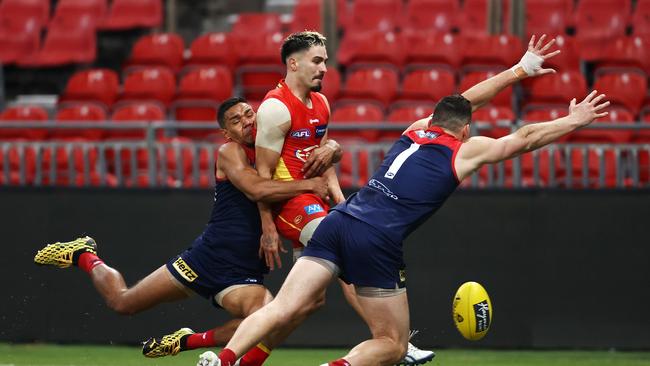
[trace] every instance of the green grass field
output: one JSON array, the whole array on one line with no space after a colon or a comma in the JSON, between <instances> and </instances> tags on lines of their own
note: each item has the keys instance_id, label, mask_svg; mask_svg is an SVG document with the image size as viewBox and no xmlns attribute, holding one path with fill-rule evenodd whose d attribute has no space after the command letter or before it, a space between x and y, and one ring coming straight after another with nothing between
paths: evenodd
<instances>
[{"instance_id":1,"label":"green grass field","mask_svg":"<svg viewBox=\"0 0 650 366\"><path fill-rule=\"evenodd\" d=\"M157 359L147 359L140 355L140 348L117 346L65 346L36 344L20 345L0 344L0 366L26 366L30 365L47 366L105 366L110 365L131 366L174 366L178 365L193 366L201 352L197 351L185 352L177 356ZM527 365L540 366L544 365L571 366L650 366L650 352L569 351L499 351L477 350L438 350L436 359L427 365L461 366L474 365ZM272 366L300 366L317 365L342 355L346 351L339 349L282 349L273 353L265 365Z\"/></svg>"}]
</instances>

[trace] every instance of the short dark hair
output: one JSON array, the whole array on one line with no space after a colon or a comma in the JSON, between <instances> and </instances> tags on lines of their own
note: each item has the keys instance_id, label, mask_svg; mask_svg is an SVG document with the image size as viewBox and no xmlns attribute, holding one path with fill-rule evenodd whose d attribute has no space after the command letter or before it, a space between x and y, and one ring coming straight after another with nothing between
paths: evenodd
<instances>
[{"instance_id":1,"label":"short dark hair","mask_svg":"<svg viewBox=\"0 0 650 366\"><path fill-rule=\"evenodd\" d=\"M431 125L435 125L449 130L454 132L458 132L466 125L470 123L472 111L471 102L461 95L456 94L442 98L436 106L430 122Z\"/></svg>"},{"instance_id":2,"label":"short dark hair","mask_svg":"<svg viewBox=\"0 0 650 366\"><path fill-rule=\"evenodd\" d=\"M218 109L217 119L219 124L221 128L225 128L225 122L224 118L227 111L234 106L240 103L248 103L246 99L242 97L231 97L223 102Z\"/></svg>"},{"instance_id":3,"label":"short dark hair","mask_svg":"<svg viewBox=\"0 0 650 366\"><path fill-rule=\"evenodd\" d=\"M287 58L294 53L306 50L314 46L325 46L326 38L320 33L313 31L304 31L291 34L284 41L281 48L281 57L283 64L287 65Z\"/></svg>"}]
</instances>

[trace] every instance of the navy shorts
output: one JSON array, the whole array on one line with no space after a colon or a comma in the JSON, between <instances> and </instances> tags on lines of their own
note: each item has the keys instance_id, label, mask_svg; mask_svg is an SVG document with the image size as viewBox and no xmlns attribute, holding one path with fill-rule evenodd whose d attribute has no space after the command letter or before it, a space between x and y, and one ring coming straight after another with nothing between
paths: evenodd
<instances>
[{"instance_id":1,"label":"navy shorts","mask_svg":"<svg viewBox=\"0 0 650 366\"><path fill-rule=\"evenodd\" d=\"M347 214L337 211L332 211L319 225L308 245L304 250L303 255L325 259L337 265L341 271L340 277L346 282L357 286L390 289L402 288L406 286L405 279L402 245L389 240L379 231L370 225Z\"/></svg>"},{"instance_id":2,"label":"navy shorts","mask_svg":"<svg viewBox=\"0 0 650 366\"><path fill-rule=\"evenodd\" d=\"M210 299L213 305L220 307L215 300L216 295L230 286L252 284L263 285L263 273L239 268L235 268L230 264L210 260L210 256L205 253L200 249L190 248L172 259L166 265L168 271L182 284L204 298Z\"/></svg>"}]
</instances>

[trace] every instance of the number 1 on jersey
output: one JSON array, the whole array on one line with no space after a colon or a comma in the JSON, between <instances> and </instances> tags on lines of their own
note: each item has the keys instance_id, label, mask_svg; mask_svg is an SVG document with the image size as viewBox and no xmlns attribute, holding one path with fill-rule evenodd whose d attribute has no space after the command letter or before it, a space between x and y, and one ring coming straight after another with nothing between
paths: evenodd
<instances>
[{"instance_id":1,"label":"number 1 on jersey","mask_svg":"<svg viewBox=\"0 0 650 366\"><path fill-rule=\"evenodd\" d=\"M416 143L412 143L409 148L397 155L393 162L389 167L387 171L384 176L384 177L389 179L393 179L406 160L414 153L419 149L420 145Z\"/></svg>"}]
</instances>

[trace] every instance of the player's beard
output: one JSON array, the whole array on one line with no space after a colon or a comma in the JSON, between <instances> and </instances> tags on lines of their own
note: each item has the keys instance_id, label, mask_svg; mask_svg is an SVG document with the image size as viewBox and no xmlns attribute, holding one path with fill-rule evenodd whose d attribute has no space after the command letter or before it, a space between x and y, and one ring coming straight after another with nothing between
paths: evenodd
<instances>
[{"instance_id":1,"label":"player's beard","mask_svg":"<svg viewBox=\"0 0 650 366\"><path fill-rule=\"evenodd\" d=\"M320 92L322 88L322 83L320 83L316 85L311 87L310 90L313 92Z\"/></svg>"}]
</instances>

